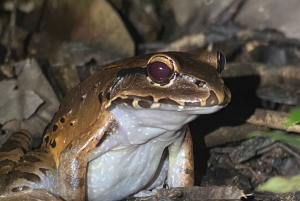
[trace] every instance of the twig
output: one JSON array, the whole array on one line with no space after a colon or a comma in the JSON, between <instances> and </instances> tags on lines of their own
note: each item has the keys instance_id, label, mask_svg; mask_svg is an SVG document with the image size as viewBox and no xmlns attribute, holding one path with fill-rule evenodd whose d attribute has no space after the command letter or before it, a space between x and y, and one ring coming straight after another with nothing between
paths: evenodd
<instances>
[{"instance_id":1,"label":"twig","mask_svg":"<svg viewBox=\"0 0 300 201\"><path fill-rule=\"evenodd\" d=\"M284 124L289 116L287 113L283 112L279 112L268 110L260 109L256 109L253 115L250 116L246 121L249 123L256 125L268 127L274 129L278 129L283 130L300 133L300 125L293 125L286 128L284 125Z\"/></svg>"}]
</instances>

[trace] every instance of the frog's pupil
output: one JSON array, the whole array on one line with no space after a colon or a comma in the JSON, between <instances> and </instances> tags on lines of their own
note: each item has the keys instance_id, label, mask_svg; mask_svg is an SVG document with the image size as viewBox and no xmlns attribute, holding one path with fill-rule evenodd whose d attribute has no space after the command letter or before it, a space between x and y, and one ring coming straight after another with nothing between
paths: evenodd
<instances>
[{"instance_id":1,"label":"frog's pupil","mask_svg":"<svg viewBox=\"0 0 300 201\"><path fill-rule=\"evenodd\" d=\"M223 71L225 66L226 62L225 56L220 52L218 52L219 56L219 62L218 60L219 69L220 73Z\"/></svg>"},{"instance_id":2,"label":"frog's pupil","mask_svg":"<svg viewBox=\"0 0 300 201\"><path fill-rule=\"evenodd\" d=\"M172 74L170 67L168 67L165 63L157 61L148 64L148 72L151 78L154 82L164 82L168 80Z\"/></svg>"}]
</instances>

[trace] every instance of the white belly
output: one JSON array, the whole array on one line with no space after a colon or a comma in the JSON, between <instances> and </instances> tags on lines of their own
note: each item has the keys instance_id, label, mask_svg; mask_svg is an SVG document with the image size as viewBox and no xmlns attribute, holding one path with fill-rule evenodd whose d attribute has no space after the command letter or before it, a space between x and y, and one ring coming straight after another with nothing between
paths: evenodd
<instances>
[{"instance_id":1,"label":"white belly","mask_svg":"<svg viewBox=\"0 0 300 201\"><path fill-rule=\"evenodd\" d=\"M149 186L149 183L157 172L158 167L161 167L160 162L163 163L168 158L164 157L162 160L163 149L171 143L169 142L160 142L156 140L153 140L143 145L135 146L129 148L110 151L90 162L88 168L88 175L87 179L88 183L88 200L117 200L136 193L141 190L145 189L145 187ZM160 168L159 173L164 172L160 176L158 183L162 184L165 180L167 173L167 169L161 170Z\"/></svg>"}]
</instances>

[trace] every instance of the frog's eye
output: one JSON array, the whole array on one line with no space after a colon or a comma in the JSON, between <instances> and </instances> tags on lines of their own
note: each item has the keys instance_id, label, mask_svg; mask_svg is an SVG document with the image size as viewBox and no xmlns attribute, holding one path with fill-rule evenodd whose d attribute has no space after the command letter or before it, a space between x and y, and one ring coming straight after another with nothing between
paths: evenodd
<instances>
[{"instance_id":1,"label":"frog's eye","mask_svg":"<svg viewBox=\"0 0 300 201\"><path fill-rule=\"evenodd\" d=\"M222 53L218 51L217 50L218 58L218 70L220 74L222 71L223 71L226 64L226 59L223 53Z\"/></svg>"},{"instance_id":2,"label":"frog's eye","mask_svg":"<svg viewBox=\"0 0 300 201\"><path fill-rule=\"evenodd\" d=\"M218 73L220 73L223 71L226 64L226 59L224 55L224 54L219 51L215 50L209 51L204 50L194 55L195 56L193 57L202 62L204 62L212 66L217 69Z\"/></svg>"},{"instance_id":3,"label":"frog's eye","mask_svg":"<svg viewBox=\"0 0 300 201\"><path fill-rule=\"evenodd\" d=\"M158 83L165 83L170 80L174 73L174 68L173 63L169 58L163 57L157 56L159 57L153 57L149 62L147 65L147 69L148 75L153 82Z\"/></svg>"}]
</instances>

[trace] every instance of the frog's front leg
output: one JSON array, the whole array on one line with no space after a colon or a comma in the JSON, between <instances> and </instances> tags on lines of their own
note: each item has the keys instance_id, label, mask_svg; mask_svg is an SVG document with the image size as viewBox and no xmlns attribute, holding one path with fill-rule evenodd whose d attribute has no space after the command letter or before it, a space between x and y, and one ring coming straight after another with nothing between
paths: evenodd
<instances>
[{"instance_id":1,"label":"frog's front leg","mask_svg":"<svg viewBox=\"0 0 300 201\"><path fill-rule=\"evenodd\" d=\"M87 131L73 140L63 151L60 156L60 163L58 169L58 185L56 186L56 190L60 191L60 195L67 200L74 200L78 201L86 199L86 190L87 184L86 180L88 159L88 154L94 150L105 133L111 130L111 126L114 120L112 116L109 112L105 112L101 115L101 119L96 120L91 126L88 127Z\"/></svg>"},{"instance_id":2,"label":"frog's front leg","mask_svg":"<svg viewBox=\"0 0 300 201\"><path fill-rule=\"evenodd\" d=\"M189 129L188 126L186 126L184 138L181 138L171 144L168 149L169 151L169 162L168 175L168 179L167 179L169 187L180 187L193 186L194 184L194 168L193 151L193 147L191 134Z\"/></svg>"}]
</instances>

